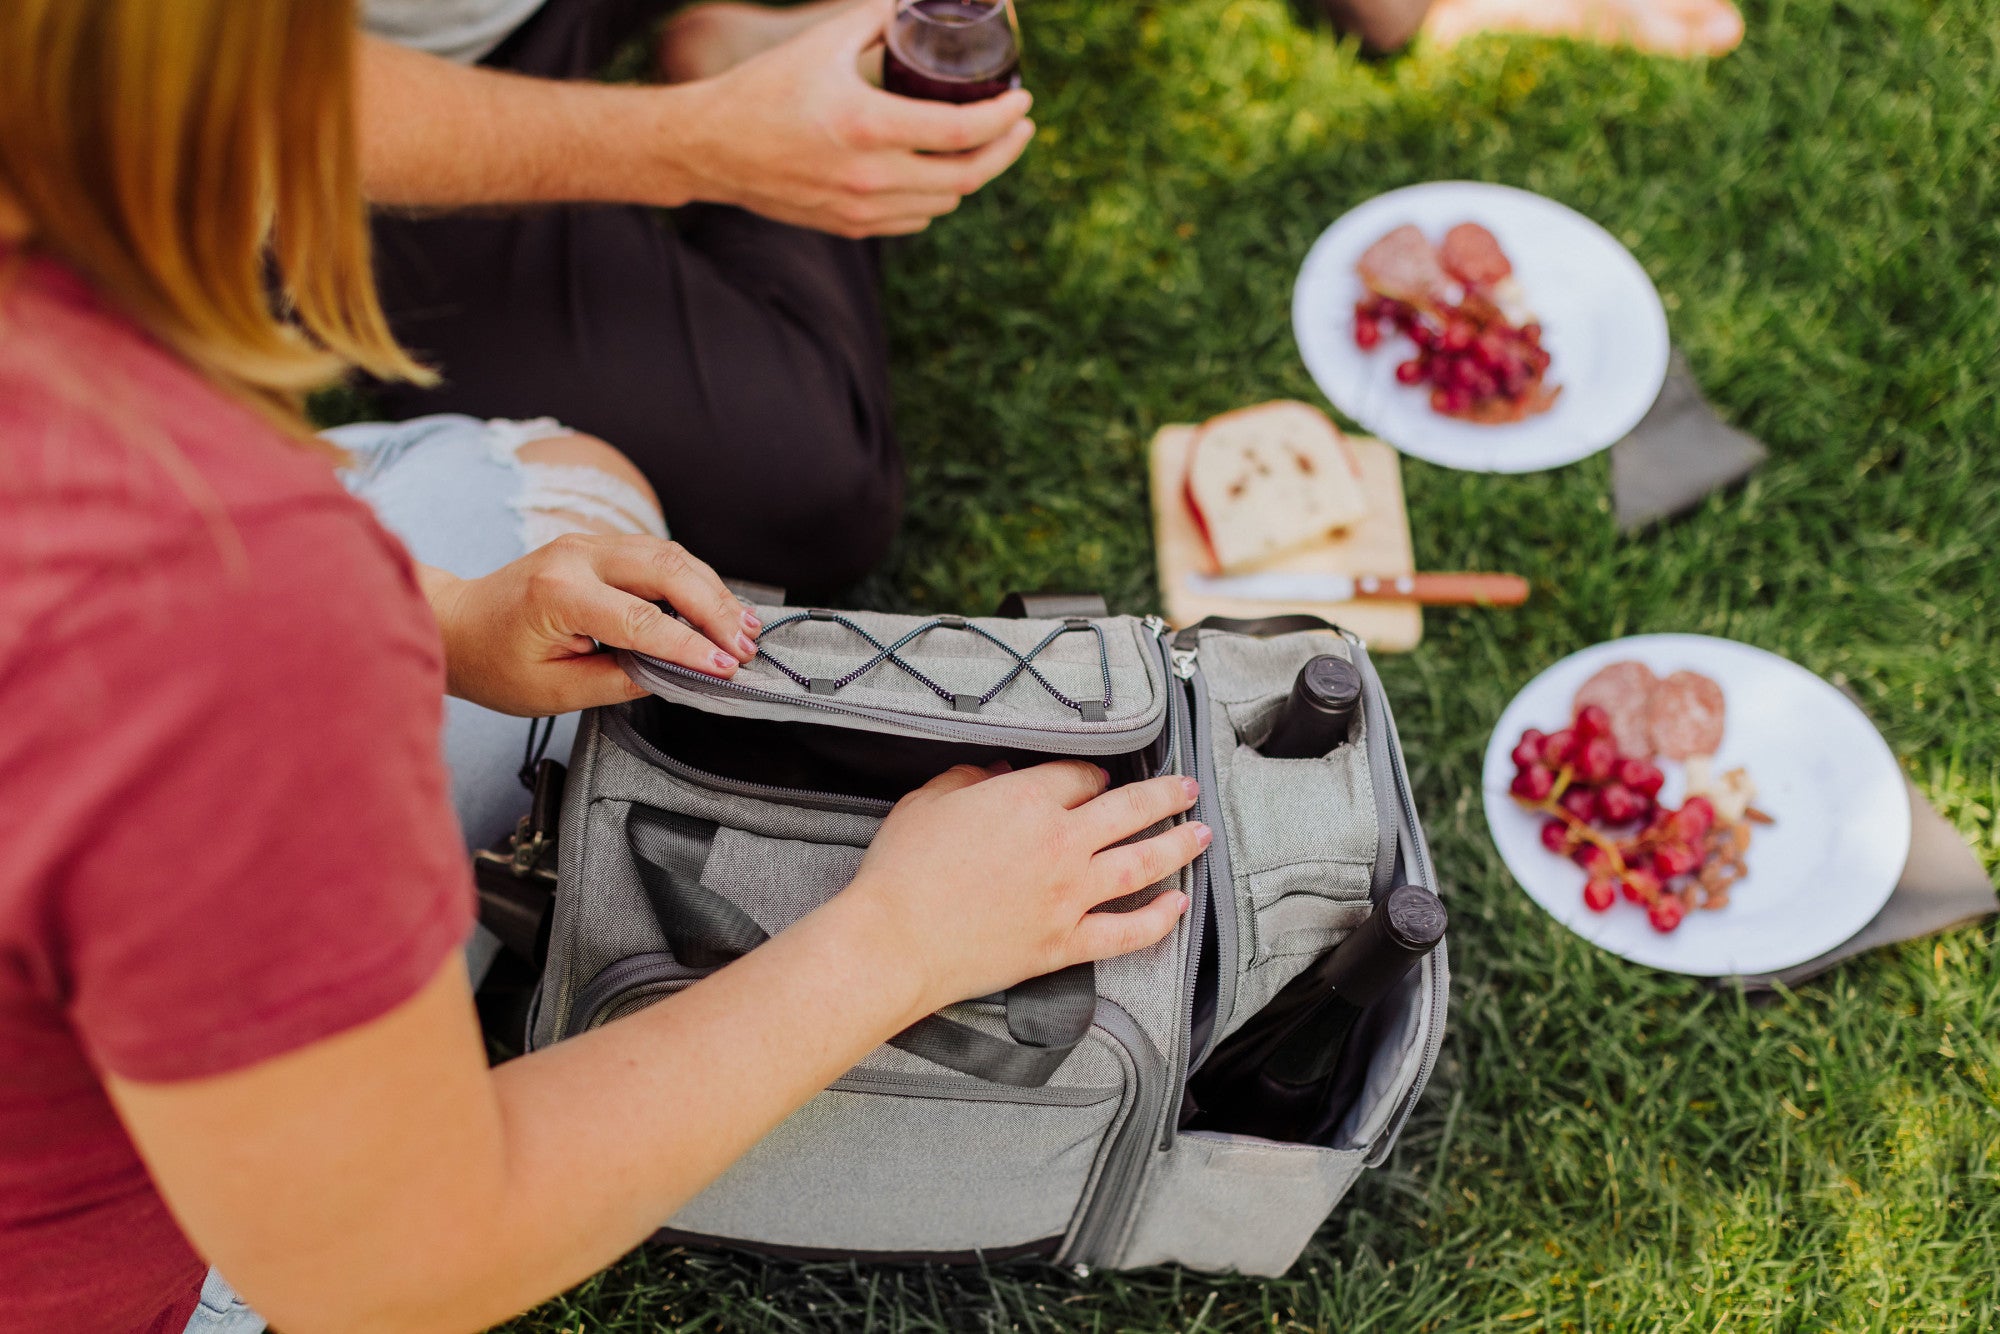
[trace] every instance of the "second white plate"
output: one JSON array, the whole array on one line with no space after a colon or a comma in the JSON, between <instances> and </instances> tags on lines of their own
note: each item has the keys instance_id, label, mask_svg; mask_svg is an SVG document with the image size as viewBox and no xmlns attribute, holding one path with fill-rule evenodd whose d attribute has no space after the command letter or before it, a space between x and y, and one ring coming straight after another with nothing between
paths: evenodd
<instances>
[{"instance_id":1,"label":"second white plate","mask_svg":"<svg viewBox=\"0 0 2000 1334\"><path fill-rule=\"evenodd\" d=\"M1523 190L1488 183L1452 181L1411 186L1374 197L1343 215L1313 244L1293 291L1293 326L1302 357L1322 392L1339 410L1403 452L1450 468L1507 473L1531 472L1568 464L1602 450L1629 433L1653 404L1665 380L1669 354L1667 320L1658 293L1638 261L1602 227L1564 205ZM1353 267L1368 246L1399 224L1413 223L1436 243L1452 225L1475 221L1492 231L1509 257L1531 308L1539 315L1551 361L1548 380L1563 390L1552 410L1520 423L1490 426L1458 421L1431 410L1428 386L1403 386L1395 380L1395 365L1414 352L1406 339L1393 335L1369 353L1357 348L1352 338L1354 304L1366 293Z\"/></svg>"},{"instance_id":2,"label":"second white plate","mask_svg":"<svg viewBox=\"0 0 2000 1334\"><path fill-rule=\"evenodd\" d=\"M1885 741L1857 706L1827 682L1787 659L1736 641L1697 635L1655 633L1594 645L1554 664L1524 687L1503 713L1488 746L1482 774L1487 823L1511 873L1534 900L1580 936L1630 960L1669 971L1710 976L1769 974L1811 959L1847 940L1879 912L1901 876L1911 839L1910 803L1898 764ZM1568 723L1575 690L1605 665L1625 658L1643 662L1662 677L1680 668L1702 672L1722 686L1726 701L1726 732L1715 762L1719 771L1745 765L1758 788L1757 804L1777 821L1755 829L1744 877L1723 909L1695 912L1673 933L1656 932L1641 909L1621 900L1600 914L1582 903L1583 870L1540 845L1541 817L1522 808L1507 791L1515 773L1510 752L1525 728L1551 731ZM1685 785L1681 765L1667 763L1663 800L1678 805Z\"/></svg>"}]
</instances>

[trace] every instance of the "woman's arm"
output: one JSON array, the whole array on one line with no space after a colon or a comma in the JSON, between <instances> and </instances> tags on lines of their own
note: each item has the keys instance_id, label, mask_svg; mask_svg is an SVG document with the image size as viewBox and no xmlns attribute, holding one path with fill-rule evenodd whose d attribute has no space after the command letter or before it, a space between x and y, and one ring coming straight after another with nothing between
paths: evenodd
<instances>
[{"instance_id":1,"label":"woman's arm","mask_svg":"<svg viewBox=\"0 0 2000 1334\"><path fill-rule=\"evenodd\" d=\"M884 1040L934 1008L1075 962L1126 952L1165 937L1187 902L1170 891L1130 914L1090 911L1188 863L1208 841L1204 827L1186 823L1144 842L1112 846L1191 805L1193 784L1170 777L1106 792L1102 769L1066 761L1002 776L956 768L898 804L845 892L766 944L666 1003L488 1072L460 966L455 959L414 999L373 1023L233 1074L166 1085L112 1080L112 1097L161 1190L196 1246L274 1325L294 1332L479 1329L562 1289L634 1246L800 1104Z\"/></svg>"}]
</instances>

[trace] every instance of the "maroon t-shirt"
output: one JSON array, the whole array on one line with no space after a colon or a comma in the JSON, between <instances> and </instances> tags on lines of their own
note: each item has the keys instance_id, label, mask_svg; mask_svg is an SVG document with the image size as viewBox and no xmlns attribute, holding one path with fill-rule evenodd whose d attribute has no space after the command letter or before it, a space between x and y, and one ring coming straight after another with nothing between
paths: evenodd
<instances>
[{"instance_id":1,"label":"maroon t-shirt","mask_svg":"<svg viewBox=\"0 0 2000 1334\"><path fill-rule=\"evenodd\" d=\"M439 638L404 551L337 482L327 459L279 433L182 366L60 268L0 252L0 1331L179 1331L193 1309L205 1265L176 1226L101 1087L104 1072L139 1081L185 1081L243 1068L378 1017L415 995L470 929L471 889L439 749L443 671Z\"/></svg>"}]
</instances>

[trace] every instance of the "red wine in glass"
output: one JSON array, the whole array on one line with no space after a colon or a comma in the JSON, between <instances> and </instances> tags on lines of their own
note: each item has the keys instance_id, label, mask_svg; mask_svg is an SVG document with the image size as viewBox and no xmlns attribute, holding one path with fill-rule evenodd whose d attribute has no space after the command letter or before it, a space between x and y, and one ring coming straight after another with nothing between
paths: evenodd
<instances>
[{"instance_id":1,"label":"red wine in glass","mask_svg":"<svg viewBox=\"0 0 2000 1334\"><path fill-rule=\"evenodd\" d=\"M882 85L889 92L909 97L953 103L984 101L1019 85L1019 41L1011 0L904 0L890 25L885 44Z\"/></svg>"}]
</instances>

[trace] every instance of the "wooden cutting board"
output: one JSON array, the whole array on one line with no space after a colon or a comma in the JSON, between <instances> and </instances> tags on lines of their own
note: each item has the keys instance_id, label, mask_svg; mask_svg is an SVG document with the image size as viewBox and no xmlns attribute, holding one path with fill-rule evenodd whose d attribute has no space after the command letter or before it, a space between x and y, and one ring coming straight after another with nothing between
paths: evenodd
<instances>
[{"instance_id":1,"label":"wooden cutting board","mask_svg":"<svg viewBox=\"0 0 2000 1334\"><path fill-rule=\"evenodd\" d=\"M1187 589L1187 575L1208 568L1208 549L1185 502L1184 487L1187 453L1198 428L1179 424L1162 427L1150 445L1150 470L1159 582L1167 618L1178 627L1212 616L1251 618L1298 612L1315 614L1356 633L1374 650L1399 652L1414 649L1422 638L1422 611L1415 603L1366 601L1325 604L1291 604L1196 595ZM1363 485L1372 506L1368 517L1340 539L1279 558L1264 568L1283 571L1393 574L1414 573L1415 563L1397 451L1376 439L1349 437L1361 467Z\"/></svg>"}]
</instances>

